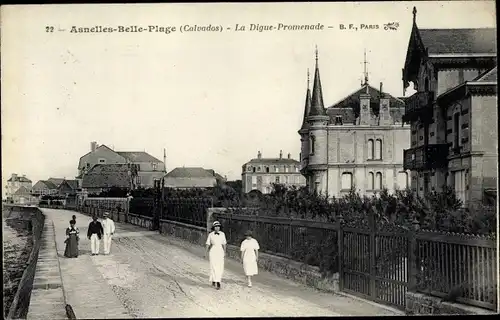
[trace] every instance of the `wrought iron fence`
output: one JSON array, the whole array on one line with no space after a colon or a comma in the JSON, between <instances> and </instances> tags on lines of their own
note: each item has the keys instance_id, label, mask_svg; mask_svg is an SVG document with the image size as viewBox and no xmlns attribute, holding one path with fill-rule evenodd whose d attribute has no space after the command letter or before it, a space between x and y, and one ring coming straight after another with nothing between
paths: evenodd
<instances>
[{"instance_id":1,"label":"wrought iron fence","mask_svg":"<svg viewBox=\"0 0 500 320\"><path fill-rule=\"evenodd\" d=\"M262 251L294 260L335 272L336 270L338 256L337 243L337 226L333 224L315 221L277 217L272 217L253 215L236 215L229 213L215 213L214 218L221 222L222 226L227 238L228 243L238 247L245 238L244 233L248 230L253 231L253 236L259 243Z\"/></svg>"},{"instance_id":2,"label":"wrought iron fence","mask_svg":"<svg viewBox=\"0 0 500 320\"><path fill-rule=\"evenodd\" d=\"M142 216L153 217L155 212L153 211L155 210L154 203L155 199L152 197L139 197L135 198L131 198L129 204L129 212L135 214L141 215Z\"/></svg>"},{"instance_id":3,"label":"wrought iron fence","mask_svg":"<svg viewBox=\"0 0 500 320\"><path fill-rule=\"evenodd\" d=\"M196 226L206 227L207 223L207 209L212 207L212 198L174 198L170 197L168 198L164 198L162 202L163 208L162 213L160 217L161 219L175 221Z\"/></svg>"},{"instance_id":4,"label":"wrought iron fence","mask_svg":"<svg viewBox=\"0 0 500 320\"><path fill-rule=\"evenodd\" d=\"M260 245L262 251L312 265L327 273L340 272L341 289L380 302L400 308L405 308L406 291L410 290L440 297L453 301L485 308L495 310L497 302L497 286L498 282L495 239L481 236L449 234L418 230L417 223L411 229L390 225L382 226L374 221L370 224L357 222L358 228L348 223L333 224L324 222L267 216L234 214L230 212L218 213L213 218L221 222L229 244L239 246L244 239L244 232L251 229Z\"/></svg>"},{"instance_id":5,"label":"wrought iron fence","mask_svg":"<svg viewBox=\"0 0 500 320\"><path fill-rule=\"evenodd\" d=\"M446 234L427 231L416 234L416 260L417 264L416 285L419 292L441 297L447 300L454 301L485 308L496 310L497 304L497 288L498 284L497 261L497 249L495 237L489 237L459 234Z\"/></svg>"}]
</instances>

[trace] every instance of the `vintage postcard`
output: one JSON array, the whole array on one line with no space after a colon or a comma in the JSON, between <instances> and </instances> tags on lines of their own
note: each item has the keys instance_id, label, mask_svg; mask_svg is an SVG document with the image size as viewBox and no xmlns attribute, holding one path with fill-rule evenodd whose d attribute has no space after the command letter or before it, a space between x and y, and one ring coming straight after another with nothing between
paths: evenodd
<instances>
[{"instance_id":1,"label":"vintage postcard","mask_svg":"<svg viewBox=\"0 0 500 320\"><path fill-rule=\"evenodd\" d=\"M4 318L32 318L68 319L183 317L366 316L441 314L495 314L498 310L498 141L496 3L492 1L377 1L371 2L193 3L5 5L0 10L1 44L2 222L4 253Z\"/></svg>"}]
</instances>

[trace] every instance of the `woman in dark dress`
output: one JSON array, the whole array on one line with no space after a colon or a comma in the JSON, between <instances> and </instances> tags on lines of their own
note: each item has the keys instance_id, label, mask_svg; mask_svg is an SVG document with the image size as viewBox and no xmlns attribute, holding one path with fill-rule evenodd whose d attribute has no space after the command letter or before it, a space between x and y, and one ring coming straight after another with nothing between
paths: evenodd
<instances>
[{"instance_id":1,"label":"woman in dark dress","mask_svg":"<svg viewBox=\"0 0 500 320\"><path fill-rule=\"evenodd\" d=\"M67 237L65 241L66 245L64 256L70 258L77 258L78 256L78 252L79 232L78 228L75 228L76 221L72 220L70 222L70 226L66 231L66 235Z\"/></svg>"}]
</instances>

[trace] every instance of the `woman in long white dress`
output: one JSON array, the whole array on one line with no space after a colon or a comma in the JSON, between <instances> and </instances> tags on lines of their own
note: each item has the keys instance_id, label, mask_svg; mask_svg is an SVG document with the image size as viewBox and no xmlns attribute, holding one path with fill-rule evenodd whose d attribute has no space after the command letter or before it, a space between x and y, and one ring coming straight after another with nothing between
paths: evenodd
<instances>
[{"instance_id":1,"label":"woman in long white dress","mask_svg":"<svg viewBox=\"0 0 500 320\"><path fill-rule=\"evenodd\" d=\"M252 237L252 232L249 230L245 233L246 239L242 241L240 249L241 253L241 257L245 274L247 277L248 287L252 287L251 277L258 274L258 267L257 263L258 255L258 251L260 248L257 240Z\"/></svg>"},{"instance_id":2,"label":"woman in long white dress","mask_svg":"<svg viewBox=\"0 0 500 320\"><path fill-rule=\"evenodd\" d=\"M206 249L208 254L210 265L210 276L209 280L212 284L218 291L221 287L221 281L224 271L224 263L227 241L224 232L221 231L221 225L219 221L215 221L212 226L212 232L208 236L206 243Z\"/></svg>"}]
</instances>

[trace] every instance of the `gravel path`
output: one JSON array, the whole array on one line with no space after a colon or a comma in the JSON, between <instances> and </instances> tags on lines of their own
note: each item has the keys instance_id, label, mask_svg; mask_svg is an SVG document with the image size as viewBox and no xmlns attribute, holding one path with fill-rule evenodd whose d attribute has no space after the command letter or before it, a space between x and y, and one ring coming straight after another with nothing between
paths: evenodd
<instances>
[{"instance_id":1,"label":"gravel path","mask_svg":"<svg viewBox=\"0 0 500 320\"><path fill-rule=\"evenodd\" d=\"M203 257L203 248L191 245L179 239L163 236L138 227L126 224L116 223L117 233L112 243L111 255L107 256L102 255L89 259L90 245L86 237L87 228L90 218L74 212L62 210L47 210L43 210L54 222L57 234L63 234L70 216L77 214L77 224L82 234L80 246L82 256L77 259L69 259L61 258L65 270L63 274L77 268L79 263L92 264L93 270L101 275L103 280L112 291L130 317L254 317L277 316L328 316L351 315L396 315L392 311L355 299L348 297L321 292L278 277L263 271L255 278L253 288L246 287L242 266L234 260L226 260L226 267L221 291L214 290L208 281L208 260ZM76 287L75 280L83 284L85 280L82 275L80 280L72 279L72 285ZM58 244L58 252L64 250L63 244ZM98 314L94 317L104 317Z\"/></svg>"}]
</instances>

